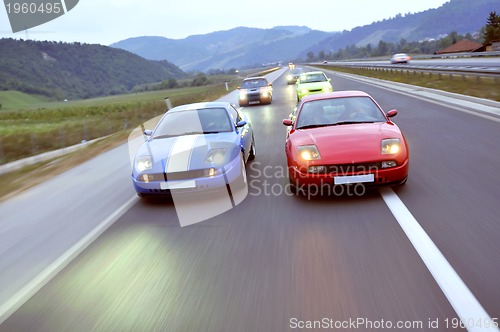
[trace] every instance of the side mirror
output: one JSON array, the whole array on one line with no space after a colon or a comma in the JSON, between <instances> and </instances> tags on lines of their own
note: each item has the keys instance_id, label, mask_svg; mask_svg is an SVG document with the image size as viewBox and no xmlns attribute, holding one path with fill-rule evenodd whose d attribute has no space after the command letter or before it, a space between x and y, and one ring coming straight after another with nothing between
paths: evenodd
<instances>
[{"instance_id":1,"label":"side mirror","mask_svg":"<svg viewBox=\"0 0 500 332\"><path fill-rule=\"evenodd\" d=\"M331 82L331 78L328 78L328 82Z\"/></svg>"},{"instance_id":2,"label":"side mirror","mask_svg":"<svg viewBox=\"0 0 500 332\"><path fill-rule=\"evenodd\" d=\"M271 87L272 87L272 83L269 83L268 86Z\"/></svg>"},{"instance_id":3,"label":"side mirror","mask_svg":"<svg viewBox=\"0 0 500 332\"><path fill-rule=\"evenodd\" d=\"M153 131L152 133L152 130L146 129L147 130L143 130L145 131L143 132L145 136L149 136L148 137L152 135Z\"/></svg>"},{"instance_id":4,"label":"side mirror","mask_svg":"<svg viewBox=\"0 0 500 332\"><path fill-rule=\"evenodd\" d=\"M242 88L239 86L237 86L237 89L240 90Z\"/></svg>"},{"instance_id":5,"label":"side mirror","mask_svg":"<svg viewBox=\"0 0 500 332\"><path fill-rule=\"evenodd\" d=\"M248 123L244 120L242 120L240 121L236 124L237 129L238 128L239 128L244 126Z\"/></svg>"},{"instance_id":6,"label":"side mirror","mask_svg":"<svg viewBox=\"0 0 500 332\"><path fill-rule=\"evenodd\" d=\"M291 126L293 125L293 121L290 119L285 119L282 121L283 125L287 126Z\"/></svg>"},{"instance_id":7,"label":"side mirror","mask_svg":"<svg viewBox=\"0 0 500 332\"><path fill-rule=\"evenodd\" d=\"M388 115L386 116L390 118L396 116L398 113L396 109L392 109L394 110L390 110L387 114Z\"/></svg>"}]
</instances>

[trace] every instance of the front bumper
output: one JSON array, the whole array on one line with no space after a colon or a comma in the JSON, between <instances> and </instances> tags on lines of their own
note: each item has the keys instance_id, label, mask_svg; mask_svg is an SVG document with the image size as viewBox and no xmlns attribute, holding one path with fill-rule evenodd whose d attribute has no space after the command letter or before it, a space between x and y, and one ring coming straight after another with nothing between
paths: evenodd
<instances>
[{"instance_id":1,"label":"front bumper","mask_svg":"<svg viewBox=\"0 0 500 332\"><path fill-rule=\"evenodd\" d=\"M395 185L399 184L405 181L408 175L409 165L408 158L403 164L390 168L371 168L364 171L348 171L340 173L309 173L302 169L296 166L289 167L289 175L290 183L301 186L310 187L335 186L335 177L355 177L373 174L373 181L365 182L352 182L352 184L361 183L366 186L370 187L372 186Z\"/></svg>"},{"instance_id":2,"label":"front bumper","mask_svg":"<svg viewBox=\"0 0 500 332\"><path fill-rule=\"evenodd\" d=\"M220 170L219 174L212 176L193 178L189 178L170 181L152 181L148 182L140 181L132 175L132 180L134 188L139 196L170 196L174 194L182 194L214 192L215 193L222 190L226 191L227 185L239 184L245 176L243 173L245 169L240 158L236 158L222 168Z\"/></svg>"}]
</instances>

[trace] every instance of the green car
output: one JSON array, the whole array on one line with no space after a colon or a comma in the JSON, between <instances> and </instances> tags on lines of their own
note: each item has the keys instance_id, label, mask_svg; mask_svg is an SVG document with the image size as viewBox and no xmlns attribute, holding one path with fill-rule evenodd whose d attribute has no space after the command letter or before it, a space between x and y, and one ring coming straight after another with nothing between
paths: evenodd
<instances>
[{"instance_id":1,"label":"green car","mask_svg":"<svg viewBox=\"0 0 500 332\"><path fill-rule=\"evenodd\" d=\"M330 82L332 80L326 76L322 71L313 71L301 74L297 81L297 100L300 101L302 97L312 94L330 92L334 90Z\"/></svg>"}]
</instances>

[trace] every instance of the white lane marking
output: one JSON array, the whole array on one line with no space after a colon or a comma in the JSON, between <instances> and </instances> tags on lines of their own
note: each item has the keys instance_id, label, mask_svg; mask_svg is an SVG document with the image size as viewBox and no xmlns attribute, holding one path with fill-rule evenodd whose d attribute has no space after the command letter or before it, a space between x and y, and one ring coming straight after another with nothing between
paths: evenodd
<instances>
[{"instance_id":1,"label":"white lane marking","mask_svg":"<svg viewBox=\"0 0 500 332\"><path fill-rule=\"evenodd\" d=\"M190 135L188 136L182 136L177 138L171 150L166 167L166 173L177 172L181 172L189 170L189 164L193 147L197 140L200 135Z\"/></svg>"},{"instance_id":2,"label":"white lane marking","mask_svg":"<svg viewBox=\"0 0 500 332\"><path fill-rule=\"evenodd\" d=\"M4 303L0 305L0 325L45 285L70 263L70 262L84 250L108 228L135 204L140 199L135 195L127 201L78 242L76 243L52 263L48 266L30 282L21 289L13 296Z\"/></svg>"},{"instance_id":3,"label":"white lane marking","mask_svg":"<svg viewBox=\"0 0 500 332\"><path fill-rule=\"evenodd\" d=\"M484 328L485 322L488 323L494 322L443 255L405 205L391 188L380 188L380 194L423 261L450 303L462 321L467 324L473 320L475 325L479 321L483 322L482 326L473 326L466 329L469 331L500 331L497 327Z\"/></svg>"}]
</instances>

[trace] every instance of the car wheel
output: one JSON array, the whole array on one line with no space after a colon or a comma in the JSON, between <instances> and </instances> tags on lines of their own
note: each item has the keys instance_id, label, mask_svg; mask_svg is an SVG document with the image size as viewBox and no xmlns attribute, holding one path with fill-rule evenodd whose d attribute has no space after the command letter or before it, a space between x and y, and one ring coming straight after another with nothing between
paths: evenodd
<instances>
[{"instance_id":1,"label":"car wheel","mask_svg":"<svg viewBox=\"0 0 500 332\"><path fill-rule=\"evenodd\" d=\"M252 140L251 144L249 157L248 160L254 160L256 156L256 151L255 144L253 136L252 135Z\"/></svg>"}]
</instances>

